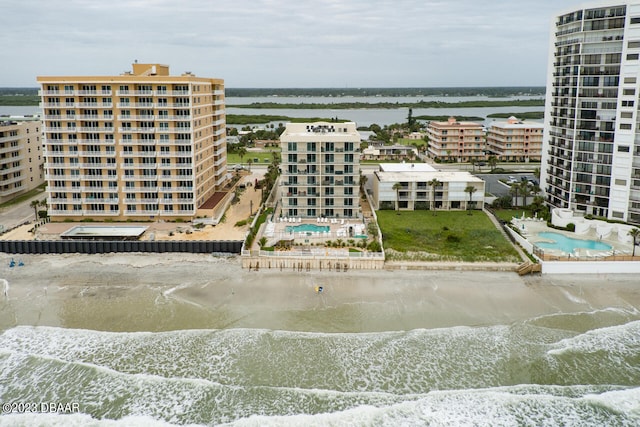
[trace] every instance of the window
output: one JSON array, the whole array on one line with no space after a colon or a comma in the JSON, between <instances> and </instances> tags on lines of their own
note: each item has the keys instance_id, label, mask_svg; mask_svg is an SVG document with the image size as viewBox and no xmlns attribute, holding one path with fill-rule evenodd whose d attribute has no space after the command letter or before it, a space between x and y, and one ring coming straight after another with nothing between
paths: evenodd
<instances>
[{"instance_id":1,"label":"window","mask_svg":"<svg viewBox=\"0 0 640 427\"><path fill-rule=\"evenodd\" d=\"M623 89L623 95L635 95L635 89Z\"/></svg>"},{"instance_id":2,"label":"window","mask_svg":"<svg viewBox=\"0 0 640 427\"><path fill-rule=\"evenodd\" d=\"M621 118L633 119L633 112L630 112L625 111L621 112Z\"/></svg>"},{"instance_id":3,"label":"window","mask_svg":"<svg viewBox=\"0 0 640 427\"><path fill-rule=\"evenodd\" d=\"M630 22L632 24L640 24L640 17L631 17Z\"/></svg>"},{"instance_id":4,"label":"window","mask_svg":"<svg viewBox=\"0 0 640 427\"><path fill-rule=\"evenodd\" d=\"M630 147L628 146L618 146L617 152L630 152Z\"/></svg>"},{"instance_id":5,"label":"window","mask_svg":"<svg viewBox=\"0 0 640 427\"><path fill-rule=\"evenodd\" d=\"M620 129L623 130L631 130L632 126L631 124L627 123L621 123L620 125Z\"/></svg>"},{"instance_id":6,"label":"window","mask_svg":"<svg viewBox=\"0 0 640 427\"><path fill-rule=\"evenodd\" d=\"M638 60L640 58L640 54L635 53L633 54L627 54L626 59L629 60Z\"/></svg>"}]
</instances>

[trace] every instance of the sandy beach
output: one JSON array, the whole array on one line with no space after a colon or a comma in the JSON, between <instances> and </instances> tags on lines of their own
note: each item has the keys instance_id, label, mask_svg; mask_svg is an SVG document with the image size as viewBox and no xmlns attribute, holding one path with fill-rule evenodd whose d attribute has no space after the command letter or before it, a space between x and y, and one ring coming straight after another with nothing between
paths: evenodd
<instances>
[{"instance_id":1,"label":"sandy beach","mask_svg":"<svg viewBox=\"0 0 640 427\"><path fill-rule=\"evenodd\" d=\"M179 254L146 255L136 254L79 255L55 255L3 256L0 271L0 288L4 287L6 292L1 301L0 328L4 329L19 325L55 326L112 331L155 331L185 329L255 328L334 332L366 332L496 324L505 324L547 314L583 312L609 308L640 309L640 291L636 277L629 275L592 276L535 276L523 278L511 272L401 271L298 272L273 270L249 271L240 269L238 258L217 258L207 255ZM25 264L10 268L9 263L12 258ZM323 286L323 293L316 293L315 286Z\"/></svg>"}]
</instances>

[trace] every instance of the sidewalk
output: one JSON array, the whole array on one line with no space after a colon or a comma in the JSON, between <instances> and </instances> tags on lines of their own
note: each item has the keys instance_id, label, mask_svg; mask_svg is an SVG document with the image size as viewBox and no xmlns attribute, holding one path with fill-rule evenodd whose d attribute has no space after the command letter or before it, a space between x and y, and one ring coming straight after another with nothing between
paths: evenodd
<instances>
[{"instance_id":1,"label":"sidewalk","mask_svg":"<svg viewBox=\"0 0 640 427\"><path fill-rule=\"evenodd\" d=\"M46 198L46 192L43 191L38 194L25 201L6 207L0 209L0 232L5 232L28 222L33 222L35 219L34 209L29 204L34 200L41 200Z\"/></svg>"}]
</instances>

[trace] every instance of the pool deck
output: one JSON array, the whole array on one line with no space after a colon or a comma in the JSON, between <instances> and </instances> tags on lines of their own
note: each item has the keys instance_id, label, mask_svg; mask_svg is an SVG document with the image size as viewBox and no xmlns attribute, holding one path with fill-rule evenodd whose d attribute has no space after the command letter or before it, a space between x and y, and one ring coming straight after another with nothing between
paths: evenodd
<instances>
[{"instance_id":1,"label":"pool deck","mask_svg":"<svg viewBox=\"0 0 640 427\"><path fill-rule=\"evenodd\" d=\"M354 235L366 235L366 227L362 220L355 219L309 218L277 218L272 222L267 222L264 226L262 235L268 238L267 246L273 245L280 240L294 240L296 244L318 244L330 240L340 239L345 240L352 239L361 240ZM287 231L287 227L295 227L302 225L310 225L327 228L330 231L313 231L293 232Z\"/></svg>"},{"instance_id":2,"label":"pool deck","mask_svg":"<svg viewBox=\"0 0 640 427\"><path fill-rule=\"evenodd\" d=\"M628 255L632 254L633 248L631 244L619 241L613 233L608 238L599 238L593 230L591 230L584 234L580 235L568 231L548 227L545 221L534 218L514 218L511 222L518 230L522 236L534 245L538 242L549 242L550 239L538 236L539 232L550 232L557 233L572 239L581 240L590 240L605 243L611 246L611 250L604 250L580 248L576 248L573 252L569 253L556 249L540 248L545 255L581 259L601 259L612 256L619 255Z\"/></svg>"}]
</instances>

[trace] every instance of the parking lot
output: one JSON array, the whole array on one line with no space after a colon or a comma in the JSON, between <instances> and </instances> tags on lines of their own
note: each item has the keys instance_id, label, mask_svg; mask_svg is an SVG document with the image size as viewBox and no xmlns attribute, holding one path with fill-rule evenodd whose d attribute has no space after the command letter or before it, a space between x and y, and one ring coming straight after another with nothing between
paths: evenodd
<instances>
[{"instance_id":1,"label":"parking lot","mask_svg":"<svg viewBox=\"0 0 640 427\"><path fill-rule=\"evenodd\" d=\"M524 178L524 179L537 181L533 174L529 173L512 173L500 174L476 174L474 175L484 180L486 184L485 189L486 192L498 197L510 194L510 186L500 181L501 180L508 181L510 177L514 177L516 181L519 181Z\"/></svg>"}]
</instances>

